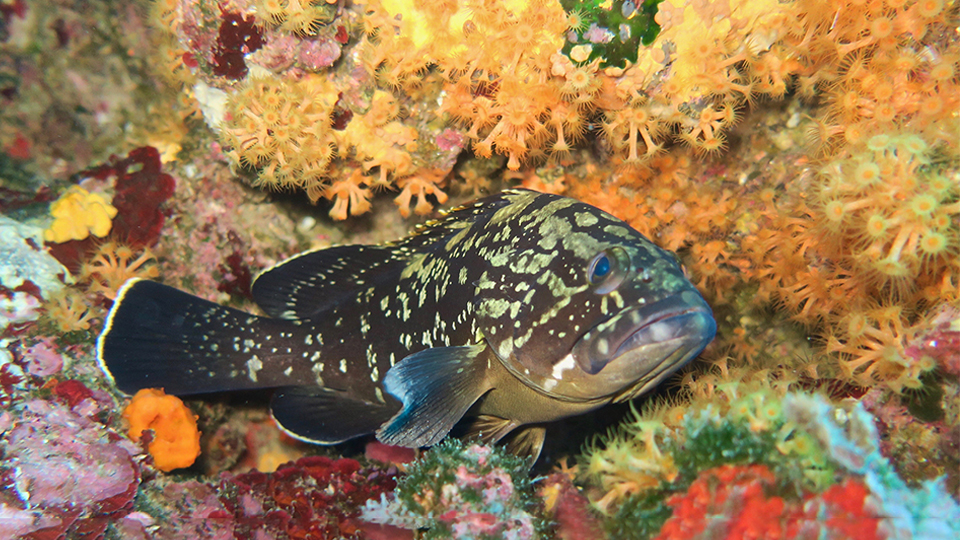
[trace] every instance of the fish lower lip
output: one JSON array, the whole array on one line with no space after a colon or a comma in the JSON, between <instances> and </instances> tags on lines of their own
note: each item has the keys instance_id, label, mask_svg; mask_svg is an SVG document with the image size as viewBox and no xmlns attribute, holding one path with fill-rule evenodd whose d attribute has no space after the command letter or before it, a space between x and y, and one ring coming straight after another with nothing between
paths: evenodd
<instances>
[{"instance_id":1,"label":"fish lower lip","mask_svg":"<svg viewBox=\"0 0 960 540\"><path fill-rule=\"evenodd\" d=\"M646 344L655 343L662 343L678 339L688 340L698 335L702 336L705 345L714 337L716 326L710 310L699 307L692 307L681 311L663 313L655 319L648 322L626 337L616 350L612 357L617 357L633 349Z\"/></svg>"}]
</instances>

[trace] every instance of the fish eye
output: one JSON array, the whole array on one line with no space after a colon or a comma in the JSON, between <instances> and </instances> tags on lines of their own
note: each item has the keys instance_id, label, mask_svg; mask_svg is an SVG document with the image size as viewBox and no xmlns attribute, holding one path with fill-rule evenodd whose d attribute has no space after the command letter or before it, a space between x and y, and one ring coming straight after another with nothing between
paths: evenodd
<instances>
[{"instance_id":1,"label":"fish eye","mask_svg":"<svg viewBox=\"0 0 960 540\"><path fill-rule=\"evenodd\" d=\"M596 282L600 278L602 278L611 272L611 264L609 258L604 252L594 258L592 265L592 271L591 273L592 281Z\"/></svg>"},{"instance_id":2,"label":"fish eye","mask_svg":"<svg viewBox=\"0 0 960 540\"><path fill-rule=\"evenodd\" d=\"M595 292L599 294L606 294L617 288L623 281L630 270L630 260L623 248L615 247L600 252L592 259L587 268L587 278L589 283L595 287Z\"/></svg>"}]
</instances>

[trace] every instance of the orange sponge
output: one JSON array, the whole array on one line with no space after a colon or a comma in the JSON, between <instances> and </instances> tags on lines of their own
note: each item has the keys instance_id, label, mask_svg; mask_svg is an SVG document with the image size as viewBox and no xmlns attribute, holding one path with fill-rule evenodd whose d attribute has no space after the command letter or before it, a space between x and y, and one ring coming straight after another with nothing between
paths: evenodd
<instances>
[{"instance_id":1,"label":"orange sponge","mask_svg":"<svg viewBox=\"0 0 960 540\"><path fill-rule=\"evenodd\" d=\"M197 416L177 397L165 394L162 389L148 389L139 390L121 415L130 423L129 436L133 441L139 441L144 430L153 430L154 436L148 447L149 453L153 456L155 466L165 472L179 468L190 467L200 453L200 433L196 425Z\"/></svg>"}]
</instances>

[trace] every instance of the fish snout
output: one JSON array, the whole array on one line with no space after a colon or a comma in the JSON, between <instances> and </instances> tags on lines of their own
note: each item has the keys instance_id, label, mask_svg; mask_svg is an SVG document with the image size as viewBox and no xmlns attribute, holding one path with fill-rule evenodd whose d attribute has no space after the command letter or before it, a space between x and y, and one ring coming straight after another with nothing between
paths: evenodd
<instances>
[{"instance_id":1,"label":"fish snout","mask_svg":"<svg viewBox=\"0 0 960 540\"><path fill-rule=\"evenodd\" d=\"M583 373L584 382L571 386L573 390L590 388L589 392L595 396L616 393L641 382L653 379L659 380L676 370L698 355L715 336L717 327L711 309L696 290L686 290L657 302L626 310L586 333L572 350L573 359Z\"/></svg>"}]
</instances>

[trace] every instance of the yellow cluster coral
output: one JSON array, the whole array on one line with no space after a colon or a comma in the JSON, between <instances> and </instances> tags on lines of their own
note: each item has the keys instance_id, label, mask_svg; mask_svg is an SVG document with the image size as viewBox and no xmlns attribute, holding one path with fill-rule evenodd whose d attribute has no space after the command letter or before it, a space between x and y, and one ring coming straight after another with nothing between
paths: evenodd
<instances>
[{"instance_id":1,"label":"yellow cluster coral","mask_svg":"<svg viewBox=\"0 0 960 540\"><path fill-rule=\"evenodd\" d=\"M880 381L895 389L920 386L920 376L936 365L907 355L904 347L915 337L916 315L940 302L960 302L960 178L956 172L931 163L931 149L916 133L904 132L876 135L848 149L849 157L833 159L822 169L819 182L806 209L807 219L796 220L793 239L771 246L768 282L779 287L778 297L802 322L823 324L827 350L838 355L841 372L845 379L868 386Z\"/></svg>"},{"instance_id":2,"label":"yellow cluster coral","mask_svg":"<svg viewBox=\"0 0 960 540\"><path fill-rule=\"evenodd\" d=\"M266 188L297 187L318 195L323 186L323 179L335 151L335 141L331 125L331 113L338 98L339 91L323 77L311 75L297 81L286 81L270 77L249 79L227 102L226 114L221 130L224 141L231 149L226 153L235 163L258 169L257 183Z\"/></svg>"},{"instance_id":3,"label":"yellow cluster coral","mask_svg":"<svg viewBox=\"0 0 960 540\"><path fill-rule=\"evenodd\" d=\"M338 153L343 158L349 157L361 162L361 167L348 174L343 169L340 176L332 179L322 195L336 204L329 214L335 219L346 219L348 206L352 215L358 215L370 209L369 201L372 189L386 189L391 187L391 178L398 183L400 178L413 174L416 170L411 153L417 150L418 131L400 121L400 104L392 93L377 89L371 97L369 106L365 112L354 115L342 130L336 133ZM376 177L364 176L361 171L368 171L376 167L380 171ZM405 207L401 207L401 213L408 215Z\"/></svg>"},{"instance_id":4,"label":"yellow cluster coral","mask_svg":"<svg viewBox=\"0 0 960 540\"><path fill-rule=\"evenodd\" d=\"M589 98L598 88L594 73L587 68L567 77L550 74L568 24L566 15L558 2L550 0L518 0L500 3L473 1L457 4L444 2L425 4L389 1L366 2L366 24L368 36L364 44L365 64L385 83L395 86L414 86L427 68L434 67L441 72L448 84L442 109L468 127L468 136L474 140L474 150L484 158L496 153L507 156L509 169L517 171L522 161L547 149L564 154L584 127Z\"/></svg>"},{"instance_id":5,"label":"yellow cluster coral","mask_svg":"<svg viewBox=\"0 0 960 540\"><path fill-rule=\"evenodd\" d=\"M71 186L51 205L50 212L54 219L49 228L44 231L44 239L48 242L61 243L73 240L82 240L91 235L102 238L109 234L112 227L112 219L117 215L117 210L101 193L91 193L78 186Z\"/></svg>"},{"instance_id":6,"label":"yellow cluster coral","mask_svg":"<svg viewBox=\"0 0 960 540\"><path fill-rule=\"evenodd\" d=\"M478 157L502 155L513 172L532 160L564 161L595 119L601 128L598 135L618 164L647 168L677 140L703 154L724 150L727 130L739 120L743 109L763 98L780 98L793 88L806 98L822 97L823 107L812 134L827 154L906 122L937 139L950 134L950 116L957 105L957 54L947 49L948 11L941 0L893 2L866 0L845 8L820 0L706 0L702 1L666 0L657 5L656 19L662 30L650 46L640 46L637 61L622 68L604 67L581 45L561 55L569 32L588 33L582 12L566 13L558 0L461 1L363 0L356 11L342 12L344 28L362 28L364 36L345 58L346 78L334 68L320 76L306 76L296 70L272 78L258 79L258 68L229 96L222 138L233 161L259 171L258 183L266 187L288 186L306 190L313 202L324 196L335 203L331 215L338 219L364 212L373 188L418 186L440 162L429 157L434 141L417 139L450 121L461 125ZM266 32L313 33L330 8L314 0L256 0L251 8ZM166 22L178 11L173 2L165 0L155 7L156 16ZM174 47L168 60L180 72L185 57ZM353 68L358 60L375 79L365 78ZM431 197L413 207L420 212L432 210ZM401 119L403 106L413 109L412 121ZM398 203L417 196L408 189L397 198ZM444 190L443 181L417 193ZM355 159L369 176L354 175ZM337 175L328 174L331 160L337 160ZM399 89L408 96L402 103L393 93ZM417 94L430 96L411 107ZM439 111L430 111L430 104L439 98ZM181 34L189 33L175 20Z\"/></svg>"},{"instance_id":7,"label":"yellow cluster coral","mask_svg":"<svg viewBox=\"0 0 960 540\"><path fill-rule=\"evenodd\" d=\"M149 248L144 248L138 252L126 245L115 242L108 242L99 246L90 258L81 264L79 276L82 283L86 283L89 291L103 296L110 299L115 299L117 292L126 281L132 278L141 278L145 279L156 278L159 274L156 264L155 256Z\"/></svg>"},{"instance_id":8,"label":"yellow cluster coral","mask_svg":"<svg viewBox=\"0 0 960 540\"><path fill-rule=\"evenodd\" d=\"M359 215L369 211L371 206L369 200L371 193L368 187L372 179L364 175L362 168L357 167L350 172L344 171L339 171L338 180L333 181L323 192L323 196L335 204L328 214L334 219L339 220L346 219L348 215Z\"/></svg>"},{"instance_id":9,"label":"yellow cluster coral","mask_svg":"<svg viewBox=\"0 0 960 540\"><path fill-rule=\"evenodd\" d=\"M863 280L874 291L900 298L913 291L940 283L960 251L960 184L931 163L930 150L922 138L914 134L874 135L849 158L831 161L822 171L822 183L818 187L814 209L816 224L815 231L819 251Z\"/></svg>"},{"instance_id":10,"label":"yellow cluster coral","mask_svg":"<svg viewBox=\"0 0 960 540\"><path fill-rule=\"evenodd\" d=\"M736 107L761 95L780 97L786 92L788 79L802 67L786 50L771 51L790 12L775 0L719 2L662 2L657 19L664 29L651 47L641 47L636 65L598 70L599 61L588 62L590 54L575 47L569 57L559 54L567 29L583 27L583 21L567 15L555 0L522 0L493 4L479 1L427 4L383 0L367 2L365 57L368 68L389 85L400 86L416 83L423 71L434 66L448 81L442 109L467 127L475 152L485 158L497 153L508 157L508 169L517 170L525 159L546 157L563 158L585 129L591 112L598 110L603 114L603 138L626 165L646 165L674 136L700 151L716 152L725 146L724 131L737 121Z\"/></svg>"},{"instance_id":11,"label":"yellow cluster coral","mask_svg":"<svg viewBox=\"0 0 960 540\"><path fill-rule=\"evenodd\" d=\"M658 438L662 437L665 425L659 422L638 418L632 427L635 431L632 437L611 437L604 441L604 449L588 449L587 464L585 474L598 478L606 494L594 503L602 511L607 512L613 504L629 495L636 494L656 487L663 482L672 482L679 472L671 455L662 452L658 444Z\"/></svg>"},{"instance_id":12,"label":"yellow cluster coral","mask_svg":"<svg viewBox=\"0 0 960 540\"><path fill-rule=\"evenodd\" d=\"M295 188L304 190L314 203L322 197L335 202L329 214L335 219L344 219L349 215L358 215L370 210L369 200L374 189L385 189L395 185L402 190L397 200L403 215L409 215L409 205L398 201L409 200L410 190L416 179L430 178L430 173L417 170L411 153L417 150L418 131L400 121L401 109L395 95L383 90L374 90L364 111L349 114L349 120L334 130L331 115L340 95L339 90L327 78L313 75L294 82L273 78L252 78L228 99L227 113L221 132L229 156L236 164L257 169L256 185L272 189ZM430 212L432 204L423 200L415 209L419 213ZM426 191L442 201L446 198L436 185ZM331 162L339 157L337 169L331 170ZM372 169L378 169L377 176L365 176ZM350 164L351 159L360 162L360 168Z\"/></svg>"},{"instance_id":13,"label":"yellow cluster coral","mask_svg":"<svg viewBox=\"0 0 960 540\"><path fill-rule=\"evenodd\" d=\"M863 142L873 135L894 131L908 126L928 142L942 140L955 153L959 147L956 135L956 110L960 100L957 71L960 66L960 56L949 35L954 33L953 8L947 9L941 0L893 2L869 0L848 6L826 5L817 0L798 0L792 8L800 24L790 42L793 53L807 59L799 83L812 91L821 87L826 104L811 135L827 154L837 153L847 144Z\"/></svg>"},{"instance_id":14,"label":"yellow cluster coral","mask_svg":"<svg viewBox=\"0 0 960 540\"><path fill-rule=\"evenodd\" d=\"M90 330L92 321L104 316L103 299L115 299L117 292L124 282L132 278L154 278L159 275L154 254L148 247L139 252L126 245L111 241L100 245L92 252L84 256L77 274L77 284L67 287L47 298L44 304L44 317L64 333Z\"/></svg>"},{"instance_id":15,"label":"yellow cluster coral","mask_svg":"<svg viewBox=\"0 0 960 540\"><path fill-rule=\"evenodd\" d=\"M322 0L254 0L256 18L262 23L276 25L282 30L302 35L314 35L321 26L332 20L336 8L332 6L333 2Z\"/></svg>"},{"instance_id":16,"label":"yellow cluster coral","mask_svg":"<svg viewBox=\"0 0 960 540\"><path fill-rule=\"evenodd\" d=\"M920 386L920 377L934 365L908 354L907 348L935 304L960 302L960 204L956 110L960 104L960 55L947 37L953 31L943 2L890 2L870 0L843 6L811 0L780 4L770 13L705 26L709 40L685 27L689 17L702 18L716 2L679 3L668 0L660 4L658 18L665 27L656 43L673 42L679 54L658 59L662 46L643 50L637 65L627 69L615 88L624 107L604 110L606 138L625 163L642 163L646 167L570 184L572 194L614 212L668 248L684 250L694 279L716 306L739 300L737 308L777 306L821 337L822 352L788 361L811 378L829 377L864 386L880 384L894 390ZM822 98L809 123L815 155L801 158L813 175L797 178L766 170L760 175L772 184L757 187L744 176L739 187L720 178L688 179L689 158L675 149L662 155L662 139L679 130L681 139L703 152L736 117L730 103L747 102L762 94L775 97L791 86L803 96ZM743 312L717 353L730 353L740 361L776 360L757 340L758 327ZM678 116L674 101L702 95L697 127L690 108ZM636 90L658 83L664 94L650 97ZM714 58L712 71L699 61L706 55ZM785 21L781 30L769 27L776 19ZM657 73L660 61L671 69ZM736 298L749 290L749 302ZM730 2L734 14L742 4Z\"/></svg>"},{"instance_id":17,"label":"yellow cluster coral","mask_svg":"<svg viewBox=\"0 0 960 540\"><path fill-rule=\"evenodd\" d=\"M60 332L64 334L89 330L95 317L99 315L98 310L90 305L86 297L73 288L67 287L52 294L44 303L44 310L46 318L52 321Z\"/></svg>"},{"instance_id":18,"label":"yellow cluster coral","mask_svg":"<svg viewBox=\"0 0 960 540\"><path fill-rule=\"evenodd\" d=\"M162 390L148 388L138 391L124 410L122 416L129 424L129 438L139 442L144 431L153 430L153 436L147 449L153 458L155 467L165 472L191 466L200 453L200 433L197 428L197 416L177 397L165 394Z\"/></svg>"},{"instance_id":19,"label":"yellow cluster coral","mask_svg":"<svg viewBox=\"0 0 960 540\"><path fill-rule=\"evenodd\" d=\"M432 209L432 205L427 198L428 194L434 196L441 205L447 201L447 194L440 189L445 182L446 171L442 169L430 170L421 169L417 174L400 179L397 184L402 192L394 199L401 214L406 218L409 214L411 206L418 215L428 214ZM416 203L412 203L415 198Z\"/></svg>"},{"instance_id":20,"label":"yellow cluster coral","mask_svg":"<svg viewBox=\"0 0 960 540\"><path fill-rule=\"evenodd\" d=\"M441 69L450 80L485 75L489 80L521 70L526 70L532 75L544 66L549 66L549 59L563 44L563 32L567 27L567 17L559 3L552 0L510 0L496 3L473 0L462 2L435 2L423 3L406 0L371 0L364 3L367 12L365 22L367 33L374 38L366 52L369 66L379 69L378 75L391 84L414 82L426 67L433 65Z\"/></svg>"}]
</instances>

